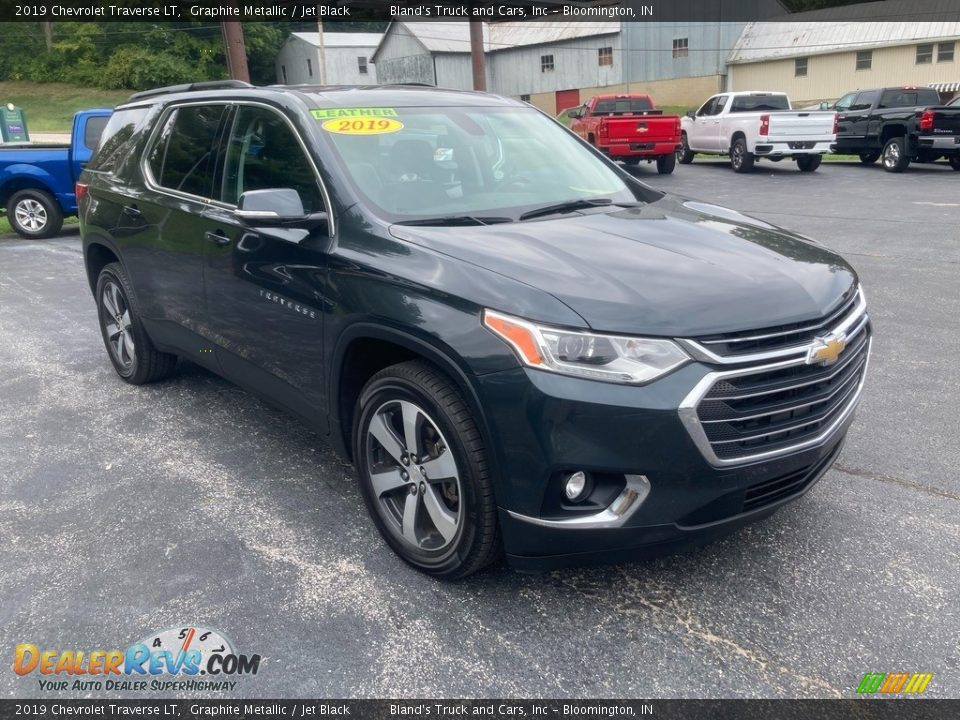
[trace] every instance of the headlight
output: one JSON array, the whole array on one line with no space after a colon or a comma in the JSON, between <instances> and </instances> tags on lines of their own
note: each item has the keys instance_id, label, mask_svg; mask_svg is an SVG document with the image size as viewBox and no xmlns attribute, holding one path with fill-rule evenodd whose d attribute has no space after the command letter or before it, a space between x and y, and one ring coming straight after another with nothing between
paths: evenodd
<instances>
[{"instance_id":1,"label":"headlight","mask_svg":"<svg viewBox=\"0 0 960 720\"><path fill-rule=\"evenodd\" d=\"M678 345L669 340L614 336L570 331L539 325L490 310L484 310L482 324L513 347L523 363L531 367L554 372L610 382L639 384L648 382L668 373L686 363L690 358Z\"/></svg>"}]
</instances>

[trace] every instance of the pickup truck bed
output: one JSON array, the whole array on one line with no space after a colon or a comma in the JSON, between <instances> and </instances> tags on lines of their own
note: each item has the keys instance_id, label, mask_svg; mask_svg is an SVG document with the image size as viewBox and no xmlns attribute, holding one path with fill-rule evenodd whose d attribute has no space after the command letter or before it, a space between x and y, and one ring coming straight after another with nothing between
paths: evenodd
<instances>
[{"instance_id":1,"label":"pickup truck bed","mask_svg":"<svg viewBox=\"0 0 960 720\"><path fill-rule=\"evenodd\" d=\"M108 109L80 111L74 118L71 143L17 144L0 144L0 208L4 208L13 229L24 238L47 238L56 235L60 230L65 216L77 214L75 181L91 157L112 111Z\"/></svg>"}]
</instances>

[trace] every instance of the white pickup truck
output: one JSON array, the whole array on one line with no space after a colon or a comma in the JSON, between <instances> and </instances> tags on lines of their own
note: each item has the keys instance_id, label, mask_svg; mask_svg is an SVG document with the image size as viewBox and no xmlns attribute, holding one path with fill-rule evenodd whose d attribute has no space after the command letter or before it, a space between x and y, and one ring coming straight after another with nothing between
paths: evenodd
<instances>
[{"instance_id":1,"label":"white pickup truck","mask_svg":"<svg viewBox=\"0 0 960 720\"><path fill-rule=\"evenodd\" d=\"M728 92L712 96L696 111L688 112L681 122L681 145L677 153L678 162L685 164L691 163L696 153L728 156L735 172L750 172L756 160L764 157L774 161L790 158L796 161L800 170L806 172L814 171L820 164L822 156L836 140L836 112L791 110L790 102L786 94L771 92Z\"/></svg>"}]
</instances>

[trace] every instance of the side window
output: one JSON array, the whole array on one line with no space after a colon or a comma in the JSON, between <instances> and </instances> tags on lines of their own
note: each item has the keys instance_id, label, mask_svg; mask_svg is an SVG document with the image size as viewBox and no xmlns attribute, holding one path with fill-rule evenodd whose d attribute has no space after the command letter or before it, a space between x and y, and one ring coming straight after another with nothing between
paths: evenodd
<instances>
[{"instance_id":1,"label":"side window","mask_svg":"<svg viewBox=\"0 0 960 720\"><path fill-rule=\"evenodd\" d=\"M298 192L305 211L309 213L325 210L315 172L293 131L283 117L274 111L259 107L239 106L234 120L226 153L221 198L223 202L236 205L242 193L249 190L291 188Z\"/></svg>"},{"instance_id":2,"label":"side window","mask_svg":"<svg viewBox=\"0 0 960 720\"><path fill-rule=\"evenodd\" d=\"M112 173L122 164L132 147L131 139L149 112L148 106L115 112L109 119L102 131L98 140L97 150L88 164L88 169ZM85 131L85 143L89 147L86 136ZM87 131L91 125L88 121Z\"/></svg>"},{"instance_id":3,"label":"side window","mask_svg":"<svg viewBox=\"0 0 960 720\"><path fill-rule=\"evenodd\" d=\"M83 143L86 148L92 150L96 150L104 130L108 122L109 118L105 116L91 117L87 119L84 131L84 136Z\"/></svg>"},{"instance_id":4,"label":"side window","mask_svg":"<svg viewBox=\"0 0 960 720\"><path fill-rule=\"evenodd\" d=\"M855 100L849 109L852 111L858 111L869 110L872 106L878 95L878 91L866 91L858 94Z\"/></svg>"},{"instance_id":5,"label":"side window","mask_svg":"<svg viewBox=\"0 0 960 720\"><path fill-rule=\"evenodd\" d=\"M224 109L222 105L180 106L170 114L148 156L148 164L154 181L162 187L201 197L209 197L212 190L212 183L214 147Z\"/></svg>"},{"instance_id":6,"label":"side window","mask_svg":"<svg viewBox=\"0 0 960 720\"><path fill-rule=\"evenodd\" d=\"M721 113L726 105L729 96L718 96L714 107L710 115L717 115Z\"/></svg>"},{"instance_id":7,"label":"side window","mask_svg":"<svg viewBox=\"0 0 960 720\"><path fill-rule=\"evenodd\" d=\"M717 99L716 97L712 97L707 101L697 110L696 115L699 116L704 116L713 114L713 109L716 103Z\"/></svg>"},{"instance_id":8,"label":"side window","mask_svg":"<svg viewBox=\"0 0 960 720\"><path fill-rule=\"evenodd\" d=\"M834 109L841 111L845 111L849 110L855 99L857 94L855 93L849 93L838 100L834 105Z\"/></svg>"}]
</instances>

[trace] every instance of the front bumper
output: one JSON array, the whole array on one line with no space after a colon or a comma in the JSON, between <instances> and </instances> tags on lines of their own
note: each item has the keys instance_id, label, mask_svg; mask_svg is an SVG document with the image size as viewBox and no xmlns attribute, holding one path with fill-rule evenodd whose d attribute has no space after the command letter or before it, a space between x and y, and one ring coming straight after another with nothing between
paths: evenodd
<instances>
[{"instance_id":1,"label":"front bumper","mask_svg":"<svg viewBox=\"0 0 960 720\"><path fill-rule=\"evenodd\" d=\"M803 495L820 479L838 455L859 398L859 390L847 410L822 436L787 453L730 463L708 459L679 412L692 390L717 371L711 365L695 362L649 385L639 387L609 384L520 368L477 377L478 389L492 437L497 468L499 516L508 560L516 567L530 570L658 555L701 544L774 513L779 507ZM620 477L624 484L607 495L603 503L581 509L558 502L563 474L582 469L598 477ZM629 492L631 477L648 484L639 497Z\"/></svg>"}]
</instances>

